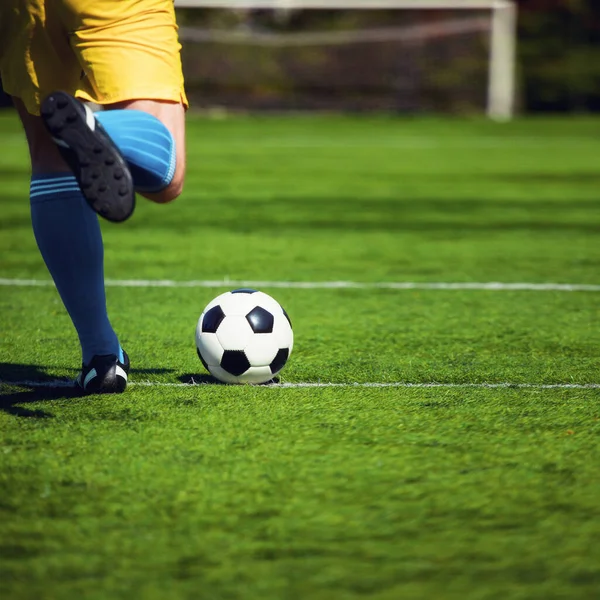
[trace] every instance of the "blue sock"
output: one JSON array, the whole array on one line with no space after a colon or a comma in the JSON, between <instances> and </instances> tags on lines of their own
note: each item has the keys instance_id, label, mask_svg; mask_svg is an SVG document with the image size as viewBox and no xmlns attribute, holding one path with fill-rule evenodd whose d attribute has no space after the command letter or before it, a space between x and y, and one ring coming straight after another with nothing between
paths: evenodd
<instances>
[{"instance_id":1,"label":"blue sock","mask_svg":"<svg viewBox=\"0 0 600 600\"><path fill-rule=\"evenodd\" d=\"M82 349L83 362L87 364L94 355L118 354L120 350L118 339L108 319L105 296L103 264L103 243L98 219L83 197L74 176L66 173L34 175L31 180L30 196L32 224L37 244L63 302L78 333Z\"/></svg>"},{"instance_id":2,"label":"blue sock","mask_svg":"<svg viewBox=\"0 0 600 600\"><path fill-rule=\"evenodd\" d=\"M154 116L139 110L106 110L95 113L96 119L104 128L121 152L129 166L136 190L142 192L157 192L167 187L173 178L176 164L176 152L174 138L164 124Z\"/></svg>"}]
</instances>

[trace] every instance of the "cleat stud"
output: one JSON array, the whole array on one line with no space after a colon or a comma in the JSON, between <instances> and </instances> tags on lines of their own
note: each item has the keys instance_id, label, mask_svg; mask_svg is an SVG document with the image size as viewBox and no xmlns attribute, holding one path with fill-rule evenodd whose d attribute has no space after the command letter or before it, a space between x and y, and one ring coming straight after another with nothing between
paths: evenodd
<instances>
[{"instance_id":1,"label":"cleat stud","mask_svg":"<svg viewBox=\"0 0 600 600\"><path fill-rule=\"evenodd\" d=\"M120 168L116 169L115 169L113 176L114 176L114 179L118 180L122 178L124 175L124 171Z\"/></svg>"},{"instance_id":2,"label":"cleat stud","mask_svg":"<svg viewBox=\"0 0 600 600\"><path fill-rule=\"evenodd\" d=\"M98 186L98 191L101 192L105 192L108 188L106 184L103 183Z\"/></svg>"},{"instance_id":3,"label":"cleat stud","mask_svg":"<svg viewBox=\"0 0 600 600\"><path fill-rule=\"evenodd\" d=\"M91 174L92 179L97 180L100 176L101 175L99 171L93 171Z\"/></svg>"},{"instance_id":4,"label":"cleat stud","mask_svg":"<svg viewBox=\"0 0 600 600\"><path fill-rule=\"evenodd\" d=\"M94 154L101 154L103 150L101 146L95 146L93 149Z\"/></svg>"},{"instance_id":5,"label":"cleat stud","mask_svg":"<svg viewBox=\"0 0 600 600\"><path fill-rule=\"evenodd\" d=\"M68 123L74 123L77 119L77 115L74 113L72 113L68 115L66 120L67 120Z\"/></svg>"},{"instance_id":6,"label":"cleat stud","mask_svg":"<svg viewBox=\"0 0 600 600\"><path fill-rule=\"evenodd\" d=\"M111 166L115 163L115 159L113 157L109 157L105 159L105 165L107 166Z\"/></svg>"},{"instance_id":7,"label":"cleat stud","mask_svg":"<svg viewBox=\"0 0 600 600\"><path fill-rule=\"evenodd\" d=\"M123 196L127 195L128 191L128 190L127 186L123 185L119 187L118 190L119 195Z\"/></svg>"}]
</instances>

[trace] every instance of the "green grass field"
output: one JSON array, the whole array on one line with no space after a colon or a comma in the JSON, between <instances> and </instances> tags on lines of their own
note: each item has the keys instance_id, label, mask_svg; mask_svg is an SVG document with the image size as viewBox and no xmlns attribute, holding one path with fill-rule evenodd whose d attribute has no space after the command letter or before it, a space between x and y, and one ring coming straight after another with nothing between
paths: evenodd
<instances>
[{"instance_id":1,"label":"green grass field","mask_svg":"<svg viewBox=\"0 0 600 600\"><path fill-rule=\"evenodd\" d=\"M36 249L29 218L27 153L17 120L8 112L0 115L2 207L0 222L0 594L3 599L205 599L209 600L588 599L600 597L600 119L534 119L505 124L463 120L328 117L188 119L189 169L185 194L171 206L157 206L140 199L134 218L122 225L104 224L107 279L146 281L142 286L110 285L107 290L111 319L132 359L131 385L122 397L78 397L51 382L75 377L80 359L76 337ZM192 334L205 303L232 286L225 281L365 283L365 287L332 289L260 286L283 303L294 323L295 350L278 386L188 385L203 378ZM558 289L426 289L427 283L587 284L587 292ZM396 282L426 284L411 290L375 287ZM221 287L175 284L219 280ZM337 387L303 387L297 384L321 382ZM176 282L170 286L150 286L161 279Z\"/></svg>"}]
</instances>

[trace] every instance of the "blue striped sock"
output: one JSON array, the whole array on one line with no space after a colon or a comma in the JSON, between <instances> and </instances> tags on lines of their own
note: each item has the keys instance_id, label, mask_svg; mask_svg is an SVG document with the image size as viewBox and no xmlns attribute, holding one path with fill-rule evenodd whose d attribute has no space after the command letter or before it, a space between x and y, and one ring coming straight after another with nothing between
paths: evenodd
<instances>
[{"instance_id":1,"label":"blue striped sock","mask_svg":"<svg viewBox=\"0 0 600 600\"><path fill-rule=\"evenodd\" d=\"M141 110L106 110L95 113L96 119L104 128L121 152L129 166L136 190L142 192L157 192L167 187L173 178L176 164L176 152L174 139L172 135L162 122L155 117Z\"/></svg>"},{"instance_id":2,"label":"blue striped sock","mask_svg":"<svg viewBox=\"0 0 600 600\"><path fill-rule=\"evenodd\" d=\"M118 339L108 319L105 296L103 262L103 243L98 219L83 197L74 176L66 173L34 175L31 180L30 194L31 214L34 233L39 249L78 334L82 349L83 362L87 364L94 355L118 354L120 350Z\"/></svg>"}]
</instances>

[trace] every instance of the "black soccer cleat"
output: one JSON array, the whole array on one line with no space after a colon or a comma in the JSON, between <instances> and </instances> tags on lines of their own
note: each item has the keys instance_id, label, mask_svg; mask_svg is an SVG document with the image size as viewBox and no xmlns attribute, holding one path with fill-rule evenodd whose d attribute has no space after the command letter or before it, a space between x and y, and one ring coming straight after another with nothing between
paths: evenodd
<instances>
[{"instance_id":1,"label":"black soccer cleat","mask_svg":"<svg viewBox=\"0 0 600 600\"><path fill-rule=\"evenodd\" d=\"M64 92L57 91L45 98L41 106L41 117L64 159L70 167L86 200L94 211L109 221L118 222L126 220L133 212L135 205L135 194L131 174L125 160L116 146L88 107L72 96Z\"/></svg>"},{"instance_id":2,"label":"black soccer cleat","mask_svg":"<svg viewBox=\"0 0 600 600\"><path fill-rule=\"evenodd\" d=\"M75 383L84 393L93 394L123 393L126 389L130 364L129 358L125 351L121 349L121 353L119 357L113 354L105 355L98 355L94 356L88 365L83 365L81 371L75 381Z\"/></svg>"}]
</instances>

